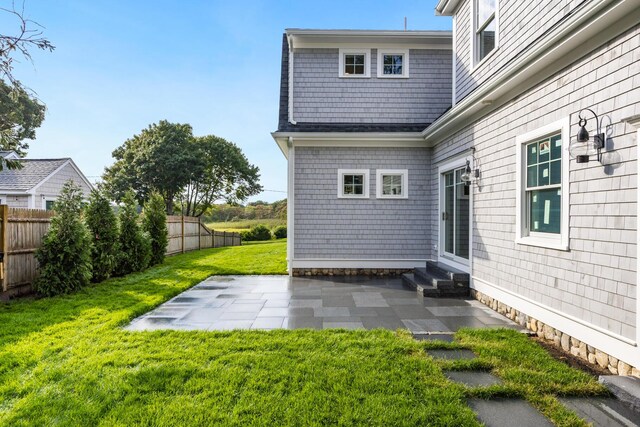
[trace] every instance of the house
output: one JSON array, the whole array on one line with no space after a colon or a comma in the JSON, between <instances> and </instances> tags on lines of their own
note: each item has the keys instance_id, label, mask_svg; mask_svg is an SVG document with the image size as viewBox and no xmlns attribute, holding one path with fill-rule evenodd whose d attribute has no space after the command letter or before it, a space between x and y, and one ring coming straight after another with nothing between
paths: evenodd
<instances>
[{"instance_id":1,"label":"house","mask_svg":"<svg viewBox=\"0 0 640 427\"><path fill-rule=\"evenodd\" d=\"M428 294L447 273L449 279L467 277L474 297L578 356L618 374L640 376L640 299L637 294L638 256L638 149L640 138L640 4L635 0L544 0L536 2L469 0L440 0L435 14L453 17L453 32L288 30L284 34L279 125L273 137L288 160L289 237L288 262L290 274L400 273L413 268L405 281Z\"/></svg>"},{"instance_id":2,"label":"house","mask_svg":"<svg viewBox=\"0 0 640 427\"><path fill-rule=\"evenodd\" d=\"M48 210L52 209L54 202L58 197L63 186L68 180L74 181L81 189L87 199L93 187L71 158L51 159L20 159L15 152L1 151L0 156L5 160L18 160L23 167L19 169L10 169L4 168L0 173L0 204L5 204L12 207Z\"/></svg>"}]
</instances>

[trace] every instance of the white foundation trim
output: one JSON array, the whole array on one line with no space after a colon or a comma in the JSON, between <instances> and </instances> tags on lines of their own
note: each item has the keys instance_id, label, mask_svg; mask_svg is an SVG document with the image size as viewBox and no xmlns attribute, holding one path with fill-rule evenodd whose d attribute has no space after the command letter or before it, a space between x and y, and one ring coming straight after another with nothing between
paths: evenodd
<instances>
[{"instance_id":1,"label":"white foundation trim","mask_svg":"<svg viewBox=\"0 0 640 427\"><path fill-rule=\"evenodd\" d=\"M425 265L427 258L423 259L336 259L295 259L291 261L292 268L338 268L342 269L346 268L363 269L411 269Z\"/></svg>"},{"instance_id":2,"label":"white foundation trim","mask_svg":"<svg viewBox=\"0 0 640 427\"><path fill-rule=\"evenodd\" d=\"M640 351L636 341L619 335L552 308L544 304L537 302L474 276L471 287L480 292L520 311L544 323L609 354L633 366L640 366Z\"/></svg>"}]
</instances>

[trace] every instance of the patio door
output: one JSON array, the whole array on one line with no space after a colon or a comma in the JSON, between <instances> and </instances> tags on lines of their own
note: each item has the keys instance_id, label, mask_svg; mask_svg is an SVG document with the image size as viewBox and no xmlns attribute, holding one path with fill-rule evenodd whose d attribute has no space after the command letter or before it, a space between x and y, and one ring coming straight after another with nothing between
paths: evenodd
<instances>
[{"instance_id":1,"label":"patio door","mask_svg":"<svg viewBox=\"0 0 640 427\"><path fill-rule=\"evenodd\" d=\"M469 270L469 265L471 241L470 237L471 227L471 186L467 183L463 182L461 178L466 165L466 159L462 159L462 166L459 161L452 165L440 169L440 231L439 260L445 263L464 270Z\"/></svg>"}]
</instances>

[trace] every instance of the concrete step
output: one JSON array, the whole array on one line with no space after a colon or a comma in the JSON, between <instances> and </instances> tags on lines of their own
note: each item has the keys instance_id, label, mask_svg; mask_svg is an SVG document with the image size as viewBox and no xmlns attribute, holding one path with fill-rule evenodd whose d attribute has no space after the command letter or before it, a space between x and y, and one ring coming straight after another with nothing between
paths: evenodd
<instances>
[{"instance_id":1,"label":"concrete step","mask_svg":"<svg viewBox=\"0 0 640 427\"><path fill-rule=\"evenodd\" d=\"M423 281L413 273L404 273L402 277L403 284L409 288L415 290L420 294L426 297L464 297L469 295L469 287L463 287L439 288Z\"/></svg>"},{"instance_id":2,"label":"concrete step","mask_svg":"<svg viewBox=\"0 0 640 427\"><path fill-rule=\"evenodd\" d=\"M454 281L459 282L469 282L469 274L462 271L438 262L434 261L427 261L426 266L426 271L430 272L433 274L448 278Z\"/></svg>"},{"instance_id":3,"label":"concrete step","mask_svg":"<svg viewBox=\"0 0 640 427\"><path fill-rule=\"evenodd\" d=\"M607 375L599 377L599 382L606 386L620 401L627 405L630 409L638 414L638 418L640 421L640 378L628 376Z\"/></svg>"},{"instance_id":4,"label":"concrete step","mask_svg":"<svg viewBox=\"0 0 640 427\"><path fill-rule=\"evenodd\" d=\"M450 278L443 275L435 274L431 272L427 271L427 269L423 267L414 269L414 274L417 279L423 282L431 285L439 289L450 289L454 288L454 281Z\"/></svg>"}]
</instances>

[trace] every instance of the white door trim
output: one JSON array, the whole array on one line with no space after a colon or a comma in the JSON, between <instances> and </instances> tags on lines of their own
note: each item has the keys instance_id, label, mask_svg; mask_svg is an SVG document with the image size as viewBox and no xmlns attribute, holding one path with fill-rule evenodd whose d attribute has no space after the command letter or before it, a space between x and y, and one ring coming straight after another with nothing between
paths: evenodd
<instances>
[{"instance_id":1,"label":"white door trim","mask_svg":"<svg viewBox=\"0 0 640 427\"><path fill-rule=\"evenodd\" d=\"M438 241L437 260L442 263L468 273L471 274L472 270L473 248L473 182L470 183L469 200L469 259L467 260L457 257L453 258L444 256L442 221L443 198L444 196L442 175L446 172L465 166L468 160L472 169L474 168L473 158L471 154L467 154L450 161L438 167Z\"/></svg>"}]
</instances>

